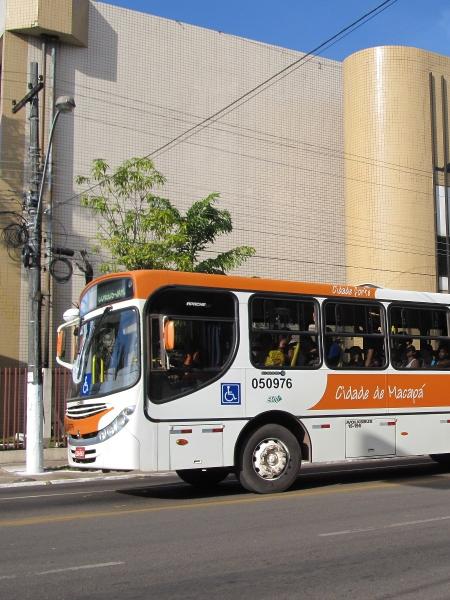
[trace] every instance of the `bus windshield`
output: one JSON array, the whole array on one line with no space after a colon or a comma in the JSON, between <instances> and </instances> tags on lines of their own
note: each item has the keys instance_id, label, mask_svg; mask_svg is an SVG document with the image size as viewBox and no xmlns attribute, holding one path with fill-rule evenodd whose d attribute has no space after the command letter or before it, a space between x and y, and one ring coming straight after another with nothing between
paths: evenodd
<instances>
[{"instance_id":1,"label":"bus windshield","mask_svg":"<svg viewBox=\"0 0 450 600\"><path fill-rule=\"evenodd\" d=\"M82 322L79 335L79 352L73 368L73 382L72 397L90 397L115 392L133 385L138 381L140 375L137 310L133 308L108 312L96 318Z\"/></svg>"}]
</instances>

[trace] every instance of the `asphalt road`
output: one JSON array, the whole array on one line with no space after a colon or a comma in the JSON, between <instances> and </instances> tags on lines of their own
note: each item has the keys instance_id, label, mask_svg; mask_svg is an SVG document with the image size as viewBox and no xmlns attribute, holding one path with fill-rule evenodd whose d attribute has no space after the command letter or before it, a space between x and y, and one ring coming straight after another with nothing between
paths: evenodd
<instances>
[{"instance_id":1,"label":"asphalt road","mask_svg":"<svg viewBox=\"0 0 450 600\"><path fill-rule=\"evenodd\" d=\"M0 490L0 599L124 599L209 598L228 599L303 598L450 599L450 475L425 458L420 459L305 467L294 489L281 495L259 496L244 492L232 478L210 493L200 493L172 476Z\"/></svg>"}]
</instances>

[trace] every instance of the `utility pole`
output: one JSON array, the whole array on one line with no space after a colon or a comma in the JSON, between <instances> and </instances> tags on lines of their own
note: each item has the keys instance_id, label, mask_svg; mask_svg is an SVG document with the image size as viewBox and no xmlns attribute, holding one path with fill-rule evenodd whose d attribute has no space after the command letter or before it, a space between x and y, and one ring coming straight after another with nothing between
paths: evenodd
<instances>
[{"instance_id":1,"label":"utility pole","mask_svg":"<svg viewBox=\"0 0 450 600\"><path fill-rule=\"evenodd\" d=\"M60 96L55 103L55 112L50 129L44 163L42 169L40 163L39 132L39 103L38 94L44 86L42 78L38 76L38 64L34 61L30 65L31 78L30 91L18 102L13 102L13 114L30 102L30 137L29 154L31 167L30 186L26 199L26 207L28 214L28 240L23 250L23 263L29 274L29 308L28 353L26 454L26 473L31 474L43 472L43 384L42 361L41 323L42 296L41 285L42 204L46 173L52 147L52 142L56 124L61 113L71 112L75 107L74 99L70 96Z\"/></svg>"},{"instance_id":2,"label":"utility pole","mask_svg":"<svg viewBox=\"0 0 450 600\"><path fill-rule=\"evenodd\" d=\"M28 214L28 242L23 252L24 265L28 270L29 314L28 339L27 416L26 443L26 472L30 474L43 472L43 405L41 355L41 306L42 302L41 285L41 221L39 217L39 191L41 182L40 163L39 130L39 93L45 84L39 79L37 62L31 62L30 67L31 81L29 85L30 90L24 98L13 106L13 112L17 112L29 102L30 106L29 120L30 124L30 142L29 146L30 172L29 190L26 197L26 207Z\"/></svg>"}]
</instances>

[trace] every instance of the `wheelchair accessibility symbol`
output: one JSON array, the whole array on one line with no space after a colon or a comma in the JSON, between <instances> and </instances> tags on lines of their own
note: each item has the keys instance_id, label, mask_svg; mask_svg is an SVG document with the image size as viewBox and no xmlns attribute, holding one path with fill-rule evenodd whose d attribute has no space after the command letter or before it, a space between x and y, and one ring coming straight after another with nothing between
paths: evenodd
<instances>
[{"instance_id":1,"label":"wheelchair accessibility symbol","mask_svg":"<svg viewBox=\"0 0 450 600\"><path fill-rule=\"evenodd\" d=\"M221 383L221 405L241 405L241 383Z\"/></svg>"},{"instance_id":2,"label":"wheelchair accessibility symbol","mask_svg":"<svg viewBox=\"0 0 450 600\"><path fill-rule=\"evenodd\" d=\"M89 395L91 387L92 381L92 374L88 372L85 376L80 393L81 396L85 396Z\"/></svg>"}]
</instances>

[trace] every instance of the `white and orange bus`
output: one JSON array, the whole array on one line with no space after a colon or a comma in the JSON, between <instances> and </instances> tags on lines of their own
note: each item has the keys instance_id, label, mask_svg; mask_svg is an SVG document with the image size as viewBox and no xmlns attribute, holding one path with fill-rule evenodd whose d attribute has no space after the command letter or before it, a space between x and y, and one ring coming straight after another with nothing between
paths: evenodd
<instances>
[{"instance_id":1,"label":"white and orange bus","mask_svg":"<svg viewBox=\"0 0 450 600\"><path fill-rule=\"evenodd\" d=\"M81 295L79 312L68 311L70 320L59 328L58 362L72 370L72 392L67 404L66 427L70 465L83 468L155 471L176 470L182 479L197 486L220 482L232 470L246 489L261 493L282 491L292 486L302 463L430 454L438 461L447 462L450 456L450 366L449 295L389 290L366 286L313 284L218 275L157 271L120 272L101 277L89 284ZM69 331L76 336L74 361L63 355Z\"/></svg>"}]
</instances>

